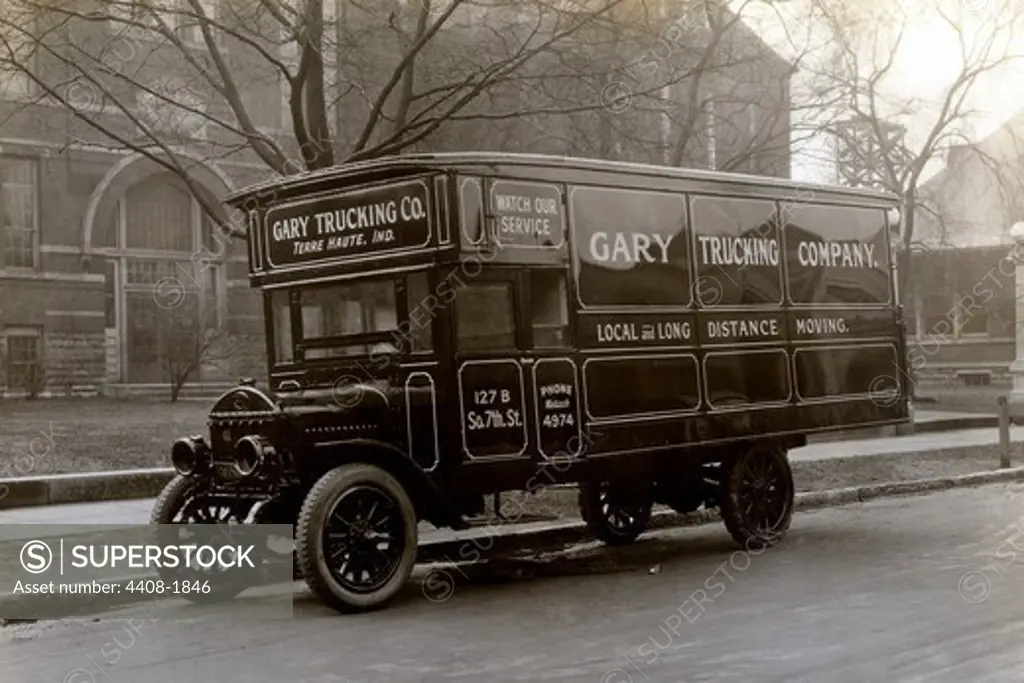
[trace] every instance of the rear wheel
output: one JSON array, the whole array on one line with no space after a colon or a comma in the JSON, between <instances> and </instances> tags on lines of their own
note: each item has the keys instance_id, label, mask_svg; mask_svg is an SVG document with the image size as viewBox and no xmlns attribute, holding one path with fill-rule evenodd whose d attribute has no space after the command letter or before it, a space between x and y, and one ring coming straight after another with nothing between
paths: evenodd
<instances>
[{"instance_id":1,"label":"rear wheel","mask_svg":"<svg viewBox=\"0 0 1024 683\"><path fill-rule=\"evenodd\" d=\"M653 497L649 491L629 489L615 486L609 482L591 483L585 482L580 484L579 493L579 505L582 517L591 533L600 540L609 545L621 545L633 542L646 528L649 521L653 504Z\"/></svg>"},{"instance_id":2,"label":"rear wheel","mask_svg":"<svg viewBox=\"0 0 1024 683\"><path fill-rule=\"evenodd\" d=\"M727 529L735 541L747 549L760 549L775 545L780 541L790 526L794 507L795 488L786 452L778 443L759 444L724 462L722 468L720 503L721 515Z\"/></svg>"},{"instance_id":3,"label":"rear wheel","mask_svg":"<svg viewBox=\"0 0 1024 683\"><path fill-rule=\"evenodd\" d=\"M384 607L401 590L411 574L416 560L418 538L417 515L412 501L399 481L383 469L369 464L349 464L330 471L315 484L305 499L299 517L296 536L296 554L302 575L312 591L327 604L342 612L360 612Z\"/></svg>"}]
</instances>

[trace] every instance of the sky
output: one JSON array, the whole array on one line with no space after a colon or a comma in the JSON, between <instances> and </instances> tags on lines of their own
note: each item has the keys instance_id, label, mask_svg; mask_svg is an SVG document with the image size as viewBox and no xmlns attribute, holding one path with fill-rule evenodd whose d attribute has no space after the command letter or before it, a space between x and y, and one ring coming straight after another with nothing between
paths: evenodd
<instances>
[{"instance_id":1,"label":"sky","mask_svg":"<svg viewBox=\"0 0 1024 683\"><path fill-rule=\"evenodd\" d=\"M1019 61L1003 66L980 81L971 91L966 105L980 113L967 121L964 133L972 140L980 139L1024 107L1024 98L1019 97L1024 87L1024 29L1012 34L1001 12L1006 2L1018 2L1024 7L1022 0L896 0L896 4L903 6L909 18L892 70L883 87L896 103L902 104L910 98L919 98L922 102L915 115L904 117L899 121L908 127L907 138L912 147L920 144L932 126L941 101L950 84L961 70L960 49L956 33L935 11L936 2L942 3L943 10L963 28L964 35L977 44L984 38L990 37L997 22L1000 42L993 54L1006 52L1023 56ZM733 7L742 8L743 16L764 38L784 55L795 56L804 50L807 34L795 31L795 27L806 27L809 8L808 0L789 0L770 9L765 4L741 0L734 0ZM794 150L793 175L798 180L835 182L835 166L822 160L828 157L830 141L820 137L805 148ZM816 44L828 37L827 32L817 29L811 34ZM794 79L794 97L797 97L802 76L798 74ZM942 169L941 161L928 168L928 175ZM868 3L875 0L851 0ZM783 14L784 22L779 20L778 14Z\"/></svg>"}]
</instances>

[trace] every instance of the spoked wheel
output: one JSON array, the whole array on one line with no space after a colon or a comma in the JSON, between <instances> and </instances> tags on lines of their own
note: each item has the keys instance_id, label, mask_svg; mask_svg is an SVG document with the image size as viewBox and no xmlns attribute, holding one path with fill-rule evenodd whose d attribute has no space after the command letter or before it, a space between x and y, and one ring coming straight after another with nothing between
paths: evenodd
<instances>
[{"instance_id":1,"label":"spoked wheel","mask_svg":"<svg viewBox=\"0 0 1024 683\"><path fill-rule=\"evenodd\" d=\"M791 470L785 450L776 444L760 444L723 463L722 471L720 505L723 520L732 537L746 549L760 549L776 545L790 527L794 506L794 486Z\"/></svg>"},{"instance_id":2,"label":"spoked wheel","mask_svg":"<svg viewBox=\"0 0 1024 683\"><path fill-rule=\"evenodd\" d=\"M360 612L383 607L398 593L410 576L416 560L418 537L417 516L413 503L399 481L380 467L364 464L348 464L331 471L317 482L306 497L300 514L296 538L296 552L302 575L312 591L326 603L341 612Z\"/></svg>"},{"instance_id":3,"label":"spoked wheel","mask_svg":"<svg viewBox=\"0 0 1024 683\"><path fill-rule=\"evenodd\" d=\"M227 525L243 523L253 503L244 501L230 502L208 498L197 490L195 479L178 475L164 489L155 502L150 521L155 525L182 525L172 530L160 530L159 543L163 545L187 545L195 535L189 532L189 525ZM248 586L237 570L212 567L208 569L179 566L175 567L159 566L158 573L165 582L183 581L196 582L202 587L198 590L176 593L190 601L201 604L226 600L235 597ZM203 534L204 539L209 539L208 534Z\"/></svg>"},{"instance_id":4,"label":"spoked wheel","mask_svg":"<svg viewBox=\"0 0 1024 683\"><path fill-rule=\"evenodd\" d=\"M648 492L620 489L607 482L595 483L580 483L579 494L579 505L582 517L591 533L607 545L621 545L633 542L646 528L650 517L654 499Z\"/></svg>"}]
</instances>

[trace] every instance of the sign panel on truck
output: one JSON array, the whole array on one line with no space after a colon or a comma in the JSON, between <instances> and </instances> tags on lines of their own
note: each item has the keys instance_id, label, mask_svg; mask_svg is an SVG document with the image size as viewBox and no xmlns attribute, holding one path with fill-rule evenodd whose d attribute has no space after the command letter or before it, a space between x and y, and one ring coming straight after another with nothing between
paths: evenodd
<instances>
[{"instance_id":1,"label":"sign panel on truck","mask_svg":"<svg viewBox=\"0 0 1024 683\"><path fill-rule=\"evenodd\" d=\"M430 209L427 184L416 180L401 183L315 198L276 206L267 211L265 219L266 240L269 262L274 268L320 261L332 261L413 249L428 246L431 234Z\"/></svg>"}]
</instances>

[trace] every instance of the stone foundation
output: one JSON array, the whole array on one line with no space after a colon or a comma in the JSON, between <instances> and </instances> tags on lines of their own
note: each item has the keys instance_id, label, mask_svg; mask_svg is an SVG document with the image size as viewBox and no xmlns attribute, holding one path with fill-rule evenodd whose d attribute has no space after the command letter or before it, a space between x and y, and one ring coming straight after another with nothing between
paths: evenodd
<instances>
[{"instance_id":1,"label":"stone foundation","mask_svg":"<svg viewBox=\"0 0 1024 683\"><path fill-rule=\"evenodd\" d=\"M105 382L107 370L106 355L106 342L104 333L88 333L84 332L64 333L49 332L45 334L43 357L43 363L46 381L46 391L51 394L60 395L91 393L97 393Z\"/></svg>"},{"instance_id":2,"label":"stone foundation","mask_svg":"<svg viewBox=\"0 0 1024 683\"><path fill-rule=\"evenodd\" d=\"M965 364L961 366L937 368L925 366L916 372L916 377L920 382L937 384L967 386L1008 385L1012 383L1012 375L1009 369L1009 365L1001 366L994 366Z\"/></svg>"}]
</instances>

